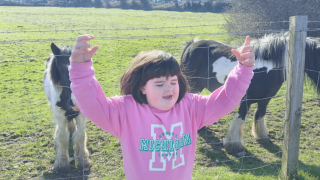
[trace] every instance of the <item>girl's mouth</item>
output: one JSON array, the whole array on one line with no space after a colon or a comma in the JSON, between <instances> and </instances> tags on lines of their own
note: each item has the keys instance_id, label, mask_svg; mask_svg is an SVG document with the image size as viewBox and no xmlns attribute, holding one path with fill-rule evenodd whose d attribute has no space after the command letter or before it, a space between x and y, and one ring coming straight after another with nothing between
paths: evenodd
<instances>
[{"instance_id":1,"label":"girl's mouth","mask_svg":"<svg viewBox=\"0 0 320 180\"><path fill-rule=\"evenodd\" d=\"M172 95L169 95L162 97L167 100L171 100L172 99Z\"/></svg>"}]
</instances>

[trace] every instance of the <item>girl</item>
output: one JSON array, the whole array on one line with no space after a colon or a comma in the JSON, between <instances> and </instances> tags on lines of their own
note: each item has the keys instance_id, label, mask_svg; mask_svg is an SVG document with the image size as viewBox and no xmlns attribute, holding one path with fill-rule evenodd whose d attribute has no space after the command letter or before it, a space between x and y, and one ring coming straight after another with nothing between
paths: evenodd
<instances>
[{"instance_id":1,"label":"girl","mask_svg":"<svg viewBox=\"0 0 320 180\"><path fill-rule=\"evenodd\" d=\"M180 70L178 62L169 54L163 51L155 50L148 52L142 52L136 56L121 78L121 90L122 96L106 97L98 81L94 76L94 71L92 67L92 56L97 51L98 45L89 50L88 41L95 38L91 35L82 35L77 38L70 60L70 71L71 89L77 100L77 104L83 114L100 128L116 137L120 140L123 154L124 172L128 180L147 180L168 179L191 180L196 147L197 130L205 126L212 124L235 109L244 95L253 76L253 67L255 60L249 37L246 38L245 44L241 52L234 49L232 51L240 63L231 71L225 85L218 89L210 95L206 96L187 93L189 85L185 77Z\"/></svg>"}]
</instances>

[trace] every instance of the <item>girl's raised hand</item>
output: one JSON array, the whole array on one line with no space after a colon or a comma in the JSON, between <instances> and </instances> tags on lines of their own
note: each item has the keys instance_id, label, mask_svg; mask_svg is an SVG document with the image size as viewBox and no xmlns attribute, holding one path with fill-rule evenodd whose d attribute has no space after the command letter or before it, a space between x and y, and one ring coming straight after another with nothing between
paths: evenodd
<instances>
[{"instance_id":1,"label":"girl's raised hand","mask_svg":"<svg viewBox=\"0 0 320 180\"><path fill-rule=\"evenodd\" d=\"M232 49L231 51L236 57L239 63L245 66L250 67L248 66L253 66L255 62L255 56L253 51L253 47L250 44L250 38L251 37L247 36L243 47L242 48L241 52L235 49Z\"/></svg>"},{"instance_id":2,"label":"girl's raised hand","mask_svg":"<svg viewBox=\"0 0 320 180\"><path fill-rule=\"evenodd\" d=\"M92 57L99 47L97 45L89 49L90 45L89 43L88 45L88 41L94 38L94 36L89 34L84 34L86 35L81 35L77 37L76 42L73 48L73 50L71 56L71 60L74 62L79 63L88 62Z\"/></svg>"}]
</instances>

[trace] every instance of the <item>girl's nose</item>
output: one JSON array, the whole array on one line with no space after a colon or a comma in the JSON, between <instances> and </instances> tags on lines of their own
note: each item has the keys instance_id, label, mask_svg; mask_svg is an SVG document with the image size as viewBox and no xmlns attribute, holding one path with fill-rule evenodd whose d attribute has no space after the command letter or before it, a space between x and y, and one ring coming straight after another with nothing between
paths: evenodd
<instances>
[{"instance_id":1,"label":"girl's nose","mask_svg":"<svg viewBox=\"0 0 320 180\"><path fill-rule=\"evenodd\" d=\"M171 85L169 85L166 87L166 91L169 91L173 89L173 86Z\"/></svg>"}]
</instances>

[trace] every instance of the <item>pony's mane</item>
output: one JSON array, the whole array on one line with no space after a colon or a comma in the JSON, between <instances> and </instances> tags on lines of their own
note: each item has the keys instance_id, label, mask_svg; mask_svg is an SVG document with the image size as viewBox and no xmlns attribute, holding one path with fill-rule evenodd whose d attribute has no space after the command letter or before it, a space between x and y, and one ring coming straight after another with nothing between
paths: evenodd
<instances>
[{"instance_id":1,"label":"pony's mane","mask_svg":"<svg viewBox=\"0 0 320 180\"><path fill-rule=\"evenodd\" d=\"M305 71L308 76L307 80L310 79L314 88L316 88L319 94L320 94L319 82L320 64L320 38L307 37L306 41L305 60Z\"/></svg>"},{"instance_id":2,"label":"pony's mane","mask_svg":"<svg viewBox=\"0 0 320 180\"><path fill-rule=\"evenodd\" d=\"M187 49L190 45L196 41L196 39L193 39L189 41L183 43L183 49L181 58L182 60L182 57L185 53Z\"/></svg>"},{"instance_id":3,"label":"pony's mane","mask_svg":"<svg viewBox=\"0 0 320 180\"><path fill-rule=\"evenodd\" d=\"M254 47L254 51L256 59L261 59L265 61L272 61L276 67L284 67L285 65L285 61L283 61L286 57L287 52L284 52L287 50L288 34L289 33L279 33L277 34L272 34L266 35L263 37L259 39L255 39L251 41L251 45Z\"/></svg>"}]
</instances>

